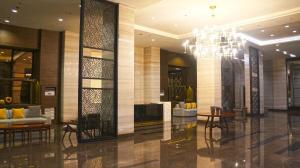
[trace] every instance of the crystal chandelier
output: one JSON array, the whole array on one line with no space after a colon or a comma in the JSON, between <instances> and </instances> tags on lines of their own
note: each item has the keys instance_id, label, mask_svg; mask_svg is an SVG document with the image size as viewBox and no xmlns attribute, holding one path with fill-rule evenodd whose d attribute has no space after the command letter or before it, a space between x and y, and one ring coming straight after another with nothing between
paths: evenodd
<instances>
[{"instance_id":1,"label":"crystal chandelier","mask_svg":"<svg viewBox=\"0 0 300 168\"><path fill-rule=\"evenodd\" d=\"M196 57L206 57L211 56L231 58L236 58L237 60L237 54L243 49L245 41L244 41L234 28L227 27L223 27L213 26L211 27L206 27L201 30L197 30L197 29L193 31L193 38L185 41L183 44L186 53L190 52L191 53ZM215 4L212 6L210 6L210 10L211 9L213 14L210 16L214 17L215 16L214 11L216 9L216 5Z\"/></svg>"}]
</instances>

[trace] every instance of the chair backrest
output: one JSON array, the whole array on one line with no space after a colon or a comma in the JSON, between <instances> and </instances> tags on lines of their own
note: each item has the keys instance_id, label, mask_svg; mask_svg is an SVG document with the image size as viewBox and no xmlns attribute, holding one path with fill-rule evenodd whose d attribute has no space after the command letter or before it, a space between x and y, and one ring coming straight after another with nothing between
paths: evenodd
<instances>
[{"instance_id":1,"label":"chair backrest","mask_svg":"<svg viewBox=\"0 0 300 168\"><path fill-rule=\"evenodd\" d=\"M219 115L223 113L223 111L221 107L216 106L212 106L210 107L211 111L211 114L214 115Z\"/></svg>"}]
</instances>

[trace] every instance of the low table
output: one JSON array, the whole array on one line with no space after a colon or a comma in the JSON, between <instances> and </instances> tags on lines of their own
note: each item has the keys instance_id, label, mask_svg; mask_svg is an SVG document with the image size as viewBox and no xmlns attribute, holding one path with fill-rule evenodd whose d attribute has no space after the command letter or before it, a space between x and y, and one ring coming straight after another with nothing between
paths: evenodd
<instances>
[{"instance_id":1,"label":"low table","mask_svg":"<svg viewBox=\"0 0 300 168\"><path fill-rule=\"evenodd\" d=\"M25 133L27 133L27 138L28 142L31 142L32 136L32 132L37 131L39 131L39 137L41 141L42 139L42 134L44 130L46 134L46 140L49 133L49 139L50 141L51 133L51 128L50 124L42 123L30 123L28 124L0 124L0 131L3 131L4 143L5 147L6 145L7 137L7 133L9 137L9 144L11 144L11 139L14 144L14 134L18 132L20 132L22 135L22 143L24 142L25 138Z\"/></svg>"},{"instance_id":2,"label":"low table","mask_svg":"<svg viewBox=\"0 0 300 168\"><path fill-rule=\"evenodd\" d=\"M207 117L207 120L205 126L205 135L206 133L206 128L208 127L208 123L209 123L210 131L210 138L212 135L212 128L217 127L222 129L223 128L221 122L219 126L215 125L214 124L214 118L219 118L220 123L223 118L226 125L227 131L228 129L228 125L226 119L227 118L233 118L235 117L235 113L233 112L221 112L223 113L215 114L214 115L210 113L204 114L196 114L198 115L196 116Z\"/></svg>"}]
</instances>

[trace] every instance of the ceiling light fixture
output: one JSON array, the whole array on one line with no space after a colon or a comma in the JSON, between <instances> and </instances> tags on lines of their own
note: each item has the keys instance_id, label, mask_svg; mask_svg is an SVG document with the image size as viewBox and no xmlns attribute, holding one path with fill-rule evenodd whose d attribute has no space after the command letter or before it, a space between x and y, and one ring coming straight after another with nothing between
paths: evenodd
<instances>
[{"instance_id":1,"label":"ceiling light fixture","mask_svg":"<svg viewBox=\"0 0 300 168\"><path fill-rule=\"evenodd\" d=\"M287 28L291 27L288 25L283 26L286 28Z\"/></svg>"},{"instance_id":2,"label":"ceiling light fixture","mask_svg":"<svg viewBox=\"0 0 300 168\"><path fill-rule=\"evenodd\" d=\"M280 49L276 49L277 52L280 52Z\"/></svg>"},{"instance_id":3,"label":"ceiling light fixture","mask_svg":"<svg viewBox=\"0 0 300 168\"><path fill-rule=\"evenodd\" d=\"M289 53L287 51L283 51L283 54L286 55Z\"/></svg>"},{"instance_id":4,"label":"ceiling light fixture","mask_svg":"<svg viewBox=\"0 0 300 168\"><path fill-rule=\"evenodd\" d=\"M185 53L189 52L196 57L224 57L232 59L237 58L238 52L242 50L244 47L245 42L236 31L235 28L230 27L212 26L207 26L200 30L196 29L193 32L194 37L184 42L183 45L185 49ZM215 6L209 6L209 8L212 12L211 16L214 17L214 11L216 8L216 3Z\"/></svg>"},{"instance_id":5,"label":"ceiling light fixture","mask_svg":"<svg viewBox=\"0 0 300 168\"><path fill-rule=\"evenodd\" d=\"M5 19L4 22L6 23L10 23L10 20L9 19Z\"/></svg>"},{"instance_id":6,"label":"ceiling light fixture","mask_svg":"<svg viewBox=\"0 0 300 168\"><path fill-rule=\"evenodd\" d=\"M266 31L263 29L259 31L264 32Z\"/></svg>"},{"instance_id":7,"label":"ceiling light fixture","mask_svg":"<svg viewBox=\"0 0 300 168\"><path fill-rule=\"evenodd\" d=\"M154 42L157 40L153 39L150 41Z\"/></svg>"},{"instance_id":8,"label":"ceiling light fixture","mask_svg":"<svg viewBox=\"0 0 300 168\"><path fill-rule=\"evenodd\" d=\"M277 47L279 47L279 44L274 45Z\"/></svg>"},{"instance_id":9,"label":"ceiling light fixture","mask_svg":"<svg viewBox=\"0 0 300 168\"><path fill-rule=\"evenodd\" d=\"M295 30L293 30L293 33L297 33L297 31Z\"/></svg>"},{"instance_id":10,"label":"ceiling light fixture","mask_svg":"<svg viewBox=\"0 0 300 168\"><path fill-rule=\"evenodd\" d=\"M294 54L290 54L290 57L296 57L296 55Z\"/></svg>"},{"instance_id":11,"label":"ceiling light fixture","mask_svg":"<svg viewBox=\"0 0 300 168\"><path fill-rule=\"evenodd\" d=\"M275 35L274 34L270 34L270 37L274 37Z\"/></svg>"},{"instance_id":12,"label":"ceiling light fixture","mask_svg":"<svg viewBox=\"0 0 300 168\"><path fill-rule=\"evenodd\" d=\"M13 13L18 13L18 7L14 8L12 8L11 11Z\"/></svg>"},{"instance_id":13,"label":"ceiling light fixture","mask_svg":"<svg viewBox=\"0 0 300 168\"><path fill-rule=\"evenodd\" d=\"M60 22L63 22L63 18L58 18L59 23Z\"/></svg>"}]
</instances>

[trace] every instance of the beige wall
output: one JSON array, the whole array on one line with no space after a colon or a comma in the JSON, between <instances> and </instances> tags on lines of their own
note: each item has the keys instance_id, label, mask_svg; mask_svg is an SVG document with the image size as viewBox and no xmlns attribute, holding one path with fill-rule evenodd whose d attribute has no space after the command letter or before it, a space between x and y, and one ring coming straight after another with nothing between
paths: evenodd
<instances>
[{"instance_id":1,"label":"beige wall","mask_svg":"<svg viewBox=\"0 0 300 168\"><path fill-rule=\"evenodd\" d=\"M209 58L203 58L199 57L197 60L197 95L198 113L210 113L210 106L222 106L221 99L221 93L222 95L221 88L222 90L221 83L221 60L222 59L213 57Z\"/></svg>"},{"instance_id":2,"label":"beige wall","mask_svg":"<svg viewBox=\"0 0 300 168\"><path fill-rule=\"evenodd\" d=\"M144 49L144 97L144 102L147 103L155 103L160 102L160 48L154 47L148 47Z\"/></svg>"},{"instance_id":3,"label":"beige wall","mask_svg":"<svg viewBox=\"0 0 300 168\"><path fill-rule=\"evenodd\" d=\"M134 132L134 35L135 13L134 9L121 4L120 3L119 10L119 29L118 62L118 135L125 134L129 134Z\"/></svg>"},{"instance_id":4,"label":"beige wall","mask_svg":"<svg viewBox=\"0 0 300 168\"><path fill-rule=\"evenodd\" d=\"M64 54L64 60L62 72L62 108L61 106L63 116L62 117L63 121L69 121L67 120L77 119L78 109L78 73L79 51L79 34L67 31L65 33L64 47L65 45Z\"/></svg>"},{"instance_id":5,"label":"beige wall","mask_svg":"<svg viewBox=\"0 0 300 168\"><path fill-rule=\"evenodd\" d=\"M144 104L144 48L139 47L135 47L134 70L134 103L137 104Z\"/></svg>"},{"instance_id":6,"label":"beige wall","mask_svg":"<svg viewBox=\"0 0 300 168\"><path fill-rule=\"evenodd\" d=\"M286 69L286 64L285 59L286 57L282 55L283 56L275 56L275 58L273 60L273 108L276 109L287 109L287 88Z\"/></svg>"}]
</instances>

